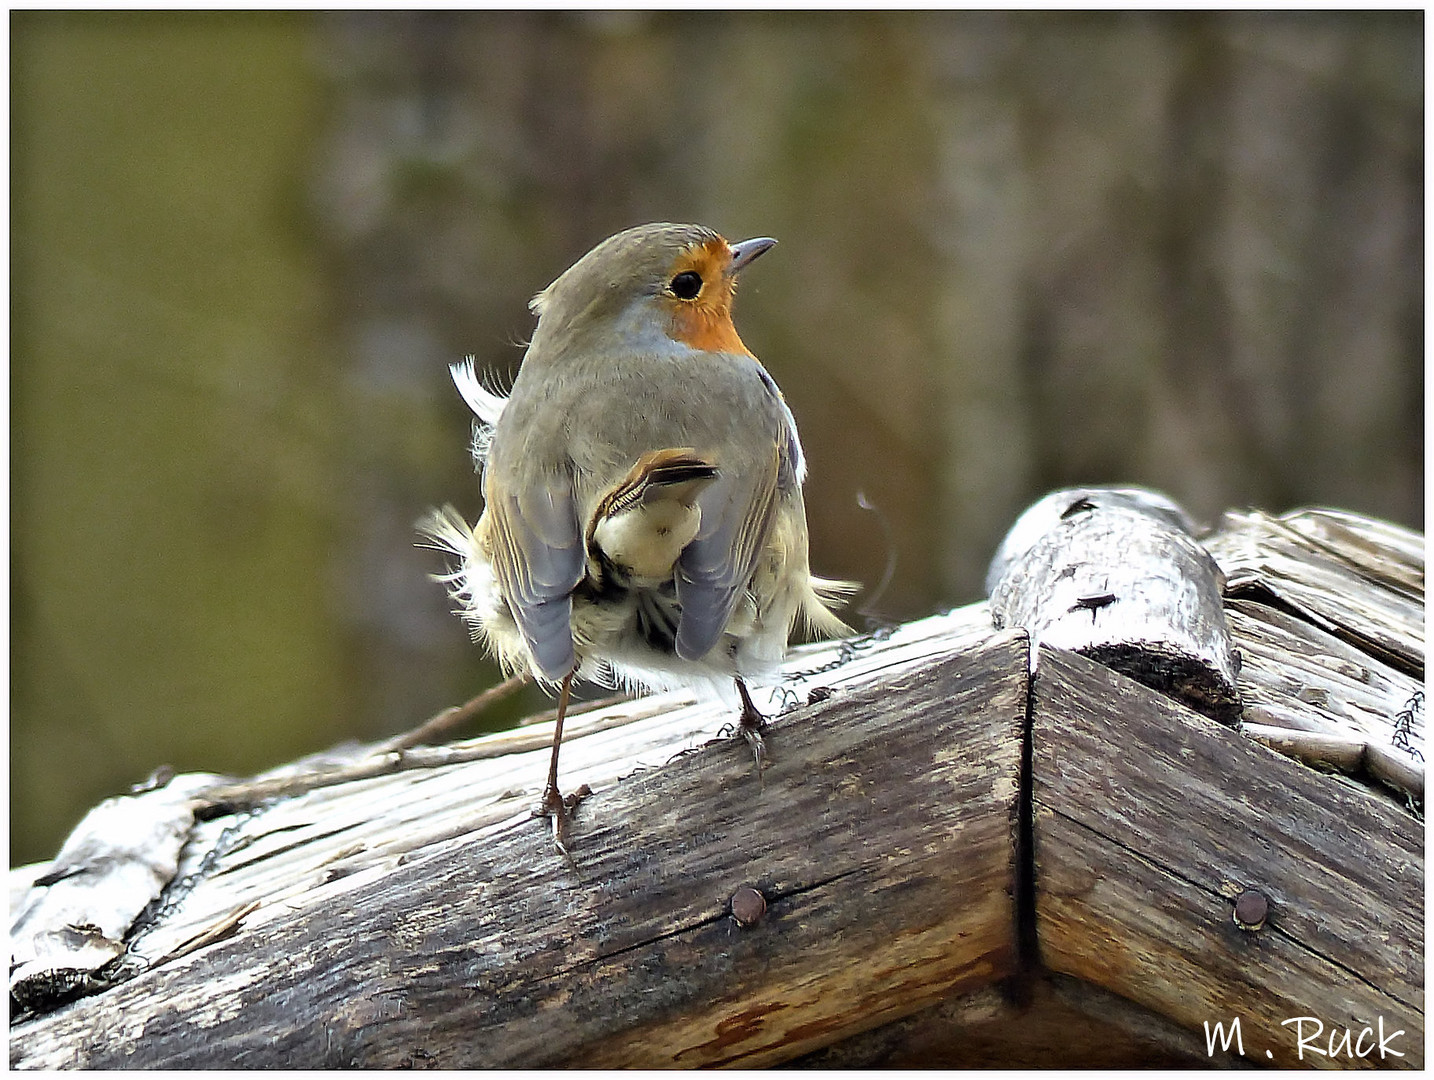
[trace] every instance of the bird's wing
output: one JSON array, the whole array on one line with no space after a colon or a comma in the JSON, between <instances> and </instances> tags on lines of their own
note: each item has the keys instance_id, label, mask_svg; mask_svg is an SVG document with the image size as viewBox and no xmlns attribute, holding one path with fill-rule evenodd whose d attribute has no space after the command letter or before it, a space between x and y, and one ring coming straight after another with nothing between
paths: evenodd
<instances>
[{"instance_id":1,"label":"bird's wing","mask_svg":"<svg viewBox=\"0 0 1434 1080\"><path fill-rule=\"evenodd\" d=\"M705 655L720 639L734 608L751 579L764 542L769 533L776 508L781 451L775 444L766 468L742 475L724 472L719 462L717 478L697 498L702 517L698 533L679 558L675 578L677 596L682 610L674 646L679 657L693 661Z\"/></svg>"},{"instance_id":2,"label":"bird's wing","mask_svg":"<svg viewBox=\"0 0 1434 1080\"><path fill-rule=\"evenodd\" d=\"M770 397L780 409L779 462L779 484L783 492L802 485L806 476L806 464L797 431L795 419L782 393L767 371L758 364L759 376Z\"/></svg>"},{"instance_id":3,"label":"bird's wing","mask_svg":"<svg viewBox=\"0 0 1434 1080\"><path fill-rule=\"evenodd\" d=\"M555 682L573 670L575 658L571 627L571 593L584 575L585 559L571 482L566 475L553 474L514 493L496 481L488 483L485 516L490 518L489 534L495 578L544 677Z\"/></svg>"}]
</instances>

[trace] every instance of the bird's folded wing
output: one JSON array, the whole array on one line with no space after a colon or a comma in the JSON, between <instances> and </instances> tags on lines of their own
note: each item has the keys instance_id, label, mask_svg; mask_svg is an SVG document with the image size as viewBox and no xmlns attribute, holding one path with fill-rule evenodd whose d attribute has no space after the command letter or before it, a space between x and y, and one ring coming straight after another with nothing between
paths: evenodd
<instances>
[{"instance_id":1,"label":"bird's folded wing","mask_svg":"<svg viewBox=\"0 0 1434 1080\"><path fill-rule=\"evenodd\" d=\"M776 511L779 452L774 445L769 468L740 476L724 473L719 462L717 479L697 497L702 521L696 538L684 549L676 567L676 593L682 610L674 646L679 657L693 661L707 654L722 636L735 606L750 581Z\"/></svg>"},{"instance_id":2,"label":"bird's folded wing","mask_svg":"<svg viewBox=\"0 0 1434 1080\"><path fill-rule=\"evenodd\" d=\"M492 515L491 535L495 575L542 675L553 682L561 679L574 668L575 657L571 628L571 593L584 575L585 560L571 483L566 476L554 475L517 493L489 485L486 513Z\"/></svg>"}]
</instances>

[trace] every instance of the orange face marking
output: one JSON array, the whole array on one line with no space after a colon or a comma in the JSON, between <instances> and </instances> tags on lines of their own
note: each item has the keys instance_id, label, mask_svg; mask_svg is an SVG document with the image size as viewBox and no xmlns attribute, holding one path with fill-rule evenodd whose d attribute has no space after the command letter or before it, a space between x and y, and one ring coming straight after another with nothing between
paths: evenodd
<instances>
[{"instance_id":1,"label":"orange face marking","mask_svg":"<svg viewBox=\"0 0 1434 1080\"><path fill-rule=\"evenodd\" d=\"M722 240L711 240L687 251L675 262L668 276L669 281L685 271L693 271L702 278L702 289L695 298L686 301L672 295L664 298L672 312L669 334L673 339L700 350L752 355L739 337L732 319L732 305L736 279L726 272L733 256L730 247Z\"/></svg>"}]
</instances>

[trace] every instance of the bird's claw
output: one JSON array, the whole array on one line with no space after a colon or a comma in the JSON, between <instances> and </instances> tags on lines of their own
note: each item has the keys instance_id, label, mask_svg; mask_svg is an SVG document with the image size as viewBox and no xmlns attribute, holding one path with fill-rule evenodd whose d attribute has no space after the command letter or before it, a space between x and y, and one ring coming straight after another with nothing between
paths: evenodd
<instances>
[{"instance_id":1,"label":"bird's claw","mask_svg":"<svg viewBox=\"0 0 1434 1080\"><path fill-rule=\"evenodd\" d=\"M735 681L742 705L738 721L738 730L752 750L760 781L768 760L763 734L767 726L767 719L755 706L744 680L738 677Z\"/></svg>"},{"instance_id":2,"label":"bird's claw","mask_svg":"<svg viewBox=\"0 0 1434 1080\"><path fill-rule=\"evenodd\" d=\"M542 799L532 812L533 817L545 817L550 820L554 845L564 856L571 857L566 844L567 827L581 802L593 793L587 784L583 784L565 797L554 785L545 789Z\"/></svg>"},{"instance_id":3,"label":"bird's claw","mask_svg":"<svg viewBox=\"0 0 1434 1080\"><path fill-rule=\"evenodd\" d=\"M767 727L767 720L761 713L753 709L744 708L739 718L738 731L752 751L759 778L769 762L765 744L764 733Z\"/></svg>"}]
</instances>

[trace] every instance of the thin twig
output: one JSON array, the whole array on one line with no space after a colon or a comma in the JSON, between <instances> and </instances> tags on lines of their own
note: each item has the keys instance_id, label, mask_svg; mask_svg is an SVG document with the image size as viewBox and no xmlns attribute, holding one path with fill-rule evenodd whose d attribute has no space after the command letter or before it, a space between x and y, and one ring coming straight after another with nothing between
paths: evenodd
<instances>
[{"instance_id":1,"label":"thin twig","mask_svg":"<svg viewBox=\"0 0 1434 1080\"><path fill-rule=\"evenodd\" d=\"M448 708L408 732L375 745L374 752L379 753L402 750L421 744L435 744L441 736L458 727L496 702L506 698L531 681L531 676L525 672L512 676L480 693L462 705Z\"/></svg>"},{"instance_id":2,"label":"thin twig","mask_svg":"<svg viewBox=\"0 0 1434 1080\"><path fill-rule=\"evenodd\" d=\"M472 742L441 746L415 746L394 750L375 745L366 756L301 773L227 782L198 792L195 799L203 807L232 811L254 807L272 799L293 797L317 789L411 770L434 768L547 748L552 742L552 731L526 726L485 736ZM639 720L674 707L674 702L662 696L635 703L634 709L575 725L567 735L567 741Z\"/></svg>"},{"instance_id":3,"label":"thin twig","mask_svg":"<svg viewBox=\"0 0 1434 1080\"><path fill-rule=\"evenodd\" d=\"M566 717L574 717L616 704L633 699L633 694L621 692L583 702L572 703L566 712ZM518 721L519 728L538 724L555 722L557 711L555 707L545 711L533 714Z\"/></svg>"},{"instance_id":4,"label":"thin twig","mask_svg":"<svg viewBox=\"0 0 1434 1080\"><path fill-rule=\"evenodd\" d=\"M494 703L512 694L531 680L527 673L510 677L470 699L462 705L446 709L408 732L371 746L364 757L284 776L268 777L225 783L206 790L200 796L207 805L237 808L253 807L272 798L291 797L318 788L385 775L410 767L421 767L422 752L415 754L415 747L436 741L438 737L469 720Z\"/></svg>"}]
</instances>

